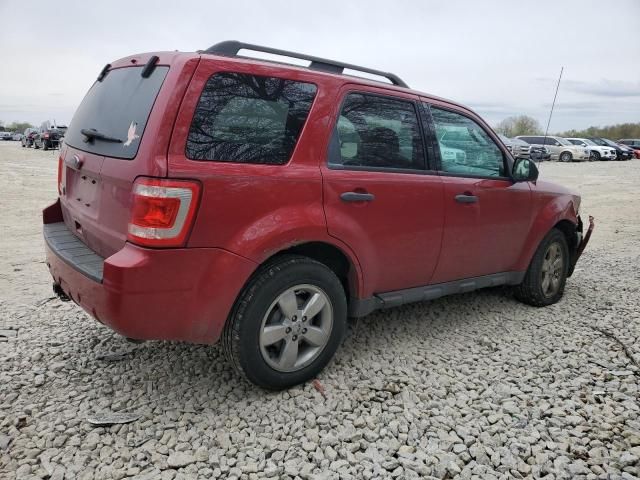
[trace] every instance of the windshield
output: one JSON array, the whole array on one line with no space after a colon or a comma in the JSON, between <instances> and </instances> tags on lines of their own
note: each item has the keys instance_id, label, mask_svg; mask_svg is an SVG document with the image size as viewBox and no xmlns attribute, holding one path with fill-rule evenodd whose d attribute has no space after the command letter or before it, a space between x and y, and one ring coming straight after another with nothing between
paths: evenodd
<instances>
[{"instance_id":1,"label":"windshield","mask_svg":"<svg viewBox=\"0 0 640 480\"><path fill-rule=\"evenodd\" d=\"M119 68L109 71L101 82L96 81L84 98L74 115L65 136L65 143L75 148L104 156L127 159L133 159L136 155L151 110L169 68L165 66L157 66L148 78L141 77L142 66ZM122 140L117 142L104 141L96 137L87 143L87 136L81 133L92 129L105 136Z\"/></svg>"},{"instance_id":2,"label":"windshield","mask_svg":"<svg viewBox=\"0 0 640 480\"><path fill-rule=\"evenodd\" d=\"M596 144L592 141L588 139L581 139L581 141L590 146L596 146Z\"/></svg>"},{"instance_id":3,"label":"windshield","mask_svg":"<svg viewBox=\"0 0 640 480\"><path fill-rule=\"evenodd\" d=\"M617 144L616 144L610 140L606 139L602 139L605 143L605 145L612 147L617 147Z\"/></svg>"},{"instance_id":4,"label":"windshield","mask_svg":"<svg viewBox=\"0 0 640 480\"><path fill-rule=\"evenodd\" d=\"M567 146L572 146L572 143L563 138L557 137L556 140L561 144Z\"/></svg>"},{"instance_id":5,"label":"windshield","mask_svg":"<svg viewBox=\"0 0 640 480\"><path fill-rule=\"evenodd\" d=\"M590 139L595 143L600 146L607 146L607 143L602 140L603 139L595 138Z\"/></svg>"}]
</instances>

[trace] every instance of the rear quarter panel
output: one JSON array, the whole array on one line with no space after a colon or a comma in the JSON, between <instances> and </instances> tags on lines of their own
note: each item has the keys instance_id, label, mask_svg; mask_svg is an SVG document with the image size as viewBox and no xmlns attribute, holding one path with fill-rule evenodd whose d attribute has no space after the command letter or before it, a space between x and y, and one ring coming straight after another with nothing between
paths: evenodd
<instances>
[{"instance_id":1,"label":"rear quarter panel","mask_svg":"<svg viewBox=\"0 0 640 480\"><path fill-rule=\"evenodd\" d=\"M354 268L352 281L357 293L361 283L361 273L356 256L346 245L328 235L322 200L322 178L319 166L320 159L324 158L335 90L339 81L331 78L323 78L306 71L293 72L289 69L271 65L263 66L236 59L229 61L223 58L211 57L202 60L188 88L179 112L169 149L169 175L173 178L189 178L199 180L203 185L201 201L195 222L187 246L196 248L213 247L222 248L260 264L276 253L294 245L310 242L322 242L334 245L349 258ZM316 84L317 90L316 97L291 158L286 165L270 165L248 164L220 161L189 160L185 153L189 129L202 89L212 74L228 71L286 78Z\"/></svg>"}]
</instances>

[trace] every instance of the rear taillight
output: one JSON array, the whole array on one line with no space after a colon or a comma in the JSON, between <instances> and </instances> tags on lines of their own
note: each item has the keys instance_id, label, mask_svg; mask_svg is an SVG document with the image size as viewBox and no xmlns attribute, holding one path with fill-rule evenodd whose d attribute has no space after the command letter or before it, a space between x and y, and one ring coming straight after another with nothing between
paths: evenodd
<instances>
[{"instance_id":1,"label":"rear taillight","mask_svg":"<svg viewBox=\"0 0 640 480\"><path fill-rule=\"evenodd\" d=\"M44 136L45 139L48 139L49 138L49 134L47 132Z\"/></svg>"},{"instance_id":2,"label":"rear taillight","mask_svg":"<svg viewBox=\"0 0 640 480\"><path fill-rule=\"evenodd\" d=\"M127 239L131 242L142 246L163 247L174 247L183 245L192 226L199 200L200 192L200 184L194 181L140 178L134 184L130 219Z\"/></svg>"},{"instance_id":3,"label":"rear taillight","mask_svg":"<svg viewBox=\"0 0 640 480\"><path fill-rule=\"evenodd\" d=\"M62 193L62 180L63 166L64 164L62 155L60 155L58 159L58 163L57 182L57 186L59 195L63 194Z\"/></svg>"}]
</instances>

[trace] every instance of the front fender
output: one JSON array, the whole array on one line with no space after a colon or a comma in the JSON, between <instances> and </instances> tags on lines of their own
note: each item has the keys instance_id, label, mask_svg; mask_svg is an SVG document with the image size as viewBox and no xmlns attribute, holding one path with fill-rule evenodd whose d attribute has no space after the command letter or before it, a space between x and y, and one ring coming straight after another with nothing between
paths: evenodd
<instances>
[{"instance_id":1,"label":"front fender","mask_svg":"<svg viewBox=\"0 0 640 480\"><path fill-rule=\"evenodd\" d=\"M543 239L549 232L553 228L559 223L563 221L570 222L576 229L578 224L578 217L577 213L579 200L576 199L576 196L569 193L558 194L541 192L537 192L533 197L533 207L534 215L530 230L520 256L514 268L515 271L526 271L535 252Z\"/></svg>"}]
</instances>

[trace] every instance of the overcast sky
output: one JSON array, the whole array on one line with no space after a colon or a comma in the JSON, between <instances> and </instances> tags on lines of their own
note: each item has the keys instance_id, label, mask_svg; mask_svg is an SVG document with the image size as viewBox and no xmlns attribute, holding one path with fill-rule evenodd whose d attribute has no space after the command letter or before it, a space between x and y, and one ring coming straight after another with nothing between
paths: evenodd
<instances>
[{"instance_id":1,"label":"overcast sky","mask_svg":"<svg viewBox=\"0 0 640 480\"><path fill-rule=\"evenodd\" d=\"M102 2L61 0L29 0L28 7L12 0L0 0L0 119L6 123L23 120L38 124L47 119L66 124L104 64L126 55L148 51L170 50L195 51L229 38L317 55L394 72L413 88L468 104L494 125L509 115L528 114L545 125L561 65L565 70L550 131L640 121L640 0L597 1L593 0L541 1L404 0L249 1L181 0L145 2L111 0Z\"/></svg>"}]
</instances>

